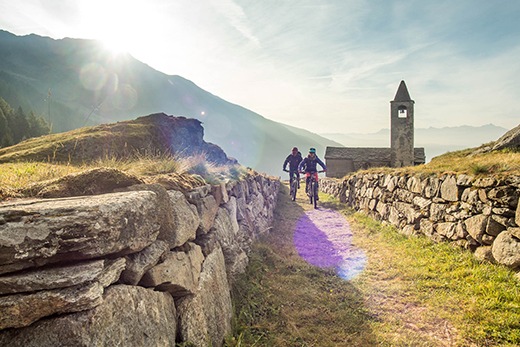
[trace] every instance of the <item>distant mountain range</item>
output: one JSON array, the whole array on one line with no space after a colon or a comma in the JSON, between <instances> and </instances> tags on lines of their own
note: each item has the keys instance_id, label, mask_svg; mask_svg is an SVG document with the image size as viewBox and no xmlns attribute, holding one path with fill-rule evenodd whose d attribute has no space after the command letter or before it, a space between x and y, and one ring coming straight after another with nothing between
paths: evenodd
<instances>
[{"instance_id":1,"label":"distant mountain range","mask_svg":"<svg viewBox=\"0 0 520 347\"><path fill-rule=\"evenodd\" d=\"M55 132L65 131L89 125L133 119L139 116L162 112L173 115L196 118L203 122L205 140L219 145L230 156L235 158L243 165L274 175L281 175L282 163L292 147L297 146L305 150L314 146L322 156L326 146L341 146L336 142L307 131L269 120L254 112L226 101L200 88L192 82L182 77L167 75L152 68L127 54L115 56L95 40L68 39L56 40L36 35L19 36L0 30L0 95L13 107L21 106L25 110L32 110L50 121Z\"/></svg>"},{"instance_id":2,"label":"distant mountain range","mask_svg":"<svg viewBox=\"0 0 520 347\"><path fill-rule=\"evenodd\" d=\"M434 157L447 152L480 146L482 144L497 140L501 136L509 130L492 124L477 127L466 126L435 128L417 128L414 130L415 134L415 147L425 147L427 163ZM362 134L358 133L339 134L337 133L324 133L320 135L338 142L347 147L390 147L390 129L383 129L375 133Z\"/></svg>"}]
</instances>

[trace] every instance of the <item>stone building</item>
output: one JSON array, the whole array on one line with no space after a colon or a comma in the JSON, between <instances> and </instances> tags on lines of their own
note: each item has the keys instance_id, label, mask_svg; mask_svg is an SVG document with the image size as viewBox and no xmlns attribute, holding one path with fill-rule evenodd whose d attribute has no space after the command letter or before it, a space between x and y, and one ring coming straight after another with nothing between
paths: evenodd
<instances>
[{"instance_id":1,"label":"stone building","mask_svg":"<svg viewBox=\"0 0 520 347\"><path fill-rule=\"evenodd\" d=\"M342 177L351 172L372 167L399 167L417 165L425 163L425 153L424 148L414 148L414 102L411 98L404 81L401 81L396 94L394 100L390 102L391 106L391 125L390 148L335 147L327 147L325 157L327 168L327 177Z\"/></svg>"}]
</instances>

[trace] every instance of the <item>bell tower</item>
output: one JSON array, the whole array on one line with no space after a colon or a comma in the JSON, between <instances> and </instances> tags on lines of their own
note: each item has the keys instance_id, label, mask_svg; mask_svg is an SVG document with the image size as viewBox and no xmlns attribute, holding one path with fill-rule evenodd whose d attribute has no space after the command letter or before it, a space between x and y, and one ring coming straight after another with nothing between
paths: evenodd
<instances>
[{"instance_id":1,"label":"bell tower","mask_svg":"<svg viewBox=\"0 0 520 347\"><path fill-rule=\"evenodd\" d=\"M396 94L394 100L390 102L391 106L391 166L393 167L414 166L414 102L411 98L408 91L404 80L402 80L399 86Z\"/></svg>"}]
</instances>

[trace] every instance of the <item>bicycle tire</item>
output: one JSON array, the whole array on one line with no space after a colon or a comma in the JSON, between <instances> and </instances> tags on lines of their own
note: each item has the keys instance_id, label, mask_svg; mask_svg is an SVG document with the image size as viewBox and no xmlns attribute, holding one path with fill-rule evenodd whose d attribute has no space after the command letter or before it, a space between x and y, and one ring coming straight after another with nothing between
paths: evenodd
<instances>
[{"instance_id":1,"label":"bicycle tire","mask_svg":"<svg viewBox=\"0 0 520 347\"><path fill-rule=\"evenodd\" d=\"M298 186L298 182L296 178L293 178L292 182L291 191L291 195L292 201L295 201L296 199L297 192Z\"/></svg>"},{"instance_id":2,"label":"bicycle tire","mask_svg":"<svg viewBox=\"0 0 520 347\"><path fill-rule=\"evenodd\" d=\"M313 194L312 194L314 198L313 205L314 203L314 207L316 210L317 206L318 194L317 183L318 182L314 181L313 188Z\"/></svg>"},{"instance_id":3,"label":"bicycle tire","mask_svg":"<svg viewBox=\"0 0 520 347\"><path fill-rule=\"evenodd\" d=\"M314 204L314 196L313 191L314 193L314 187L315 183L313 179L311 177L311 180L309 190L310 194L309 195L310 200L310 204Z\"/></svg>"}]
</instances>

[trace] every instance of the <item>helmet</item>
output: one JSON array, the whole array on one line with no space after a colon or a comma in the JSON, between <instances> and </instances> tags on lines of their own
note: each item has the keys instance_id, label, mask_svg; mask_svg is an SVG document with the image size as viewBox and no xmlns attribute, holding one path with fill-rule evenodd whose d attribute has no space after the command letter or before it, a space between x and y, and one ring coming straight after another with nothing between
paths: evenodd
<instances>
[{"instance_id":1,"label":"helmet","mask_svg":"<svg viewBox=\"0 0 520 347\"><path fill-rule=\"evenodd\" d=\"M309 153L316 153L316 149L314 148L310 148L309 151Z\"/></svg>"},{"instance_id":2,"label":"helmet","mask_svg":"<svg viewBox=\"0 0 520 347\"><path fill-rule=\"evenodd\" d=\"M298 148L297 147L293 147L292 150L293 151L298 151Z\"/></svg>"}]
</instances>

